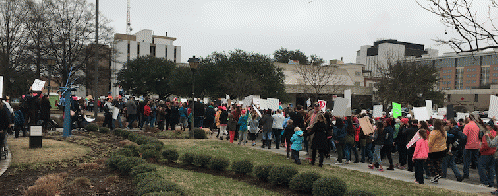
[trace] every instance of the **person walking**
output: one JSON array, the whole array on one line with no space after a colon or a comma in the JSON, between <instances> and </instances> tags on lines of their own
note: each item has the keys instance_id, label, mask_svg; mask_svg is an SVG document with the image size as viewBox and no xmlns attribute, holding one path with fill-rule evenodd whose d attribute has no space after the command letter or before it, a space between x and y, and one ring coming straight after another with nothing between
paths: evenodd
<instances>
[{"instance_id":1,"label":"person walking","mask_svg":"<svg viewBox=\"0 0 498 196\"><path fill-rule=\"evenodd\" d=\"M380 168L377 170L383 172L382 161L380 156L380 152L382 148L385 143L386 137L386 132L384 128L384 126L382 122L377 122L375 131L373 136L374 140L373 144L375 145L374 150L373 160L373 164L369 165L368 167L371 169L377 168L377 166Z\"/></svg>"},{"instance_id":2,"label":"person walking","mask_svg":"<svg viewBox=\"0 0 498 196\"><path fill-rule=\"evenodd\" d=\"M463 154L464 167L463 168L463 178L468 178L469 176L469 167L471 163L472 162L477 161L480 145L480 141L478 136L479 132L479 128L476 123L474 119L474 118L470 119L469 118L469 123L466 124L463 130L463 132L467 137L467 142L464 149Z\"/></svg>"},{"instance_id":3,"label":"person walking","mask_svg":"<svg viewBox=\"0 0 498 196\"><path fill-rule=\"evenodd\" d=\"M448 124L449 130L447 133L447 147L449 151L443 160L442 165L442 178L446 178L447 174L447 168L450 167L455 175L457 179L460 183L463 179L463 178L455 162L455 154L462 150L464 145L463 140L466 140L466 136L460 131L455 120L451 119Z\"/></svg>"},{"instance_id":4,"label":"person walking","mask_svg":"<svg viewBox=\"0 0 498 196\"><path fill-rule=\"evenodd\" d=\"M429 148L429 163L428 165L430 170L434 177L431 182L437 184L439 179L441 178L442 173L441 166L441 162L442 158L446 156L447 152L446 139L447 134L444 130L443 124L441 120L435 118L434 123L434 130L430 133L428 142Z\"/></svg>"},{"instance_id":5,"label":"person walking","mask_svg":"<svg viewBox=\"0 0 498 196\"><path fill-rule=\"evenodd\" d=\"M257 136L256 135L258 131L259 123L260 118L261 118L257 113L255 109L254 108L251 112L249 123L249 134L248 132L249 140L253 141L252 142L252 146L255 146L256 144L256 140Z\"/></svg>"},{"instance_id":6,"label":"person walking","mask_svg":"<svg viewBox=\"0 0 498 196\"><path fill-rule=\"evenodd\" d=\"M236 122L232 114L229 114L228 117L229 120L228 121L227 127L229 132L230 143L233 143L235 135L235 133L237 130L237 120Z\"/></svg>"},{"instance_id":7,"label":"person walking","mask_svg":"<svg viewBox=\"0 0 498 196\"><path fill-rule=\"evenodd\" d=\"M490 134L493 130L494 124L492 120L489 121L492 123L487 123L486 126L486 130L487 128L486 134L482 137L482 141L480 149L480 155L478 163L478 172L480 177L480 181L482 185L485 185L489 187L493 187L494 186L495 162L493 156L494 155L496 151L496 147L492 147L488 145L488 140L492 140L496 136L496 132L495 134Z\"/></svg>"},{"instance_id":8,"label":"person walking","mask_svg":"<svg viewBox=\"0 0 498 196\"><path fill-rule=\"evenodd\" d=\"M415 166L415 176L416 180L415 182L419 184L424 184L424 178L423 173L424 175L424 169L425 161L426 161L428 157L429 149L427 138L427 131L424 129L420 129L418 132L420 139L417 140L415 144L415 149L412 157L411 158Z\"/></svg>"},{"instance_id":9,"label":"person walking","mask_svg":"<svg viewBox=\"0 0 498 196\"><path fill-rule=\"evenodd\" d=\"M247 138L248 124L248 120L250 113L250 112L246 110L242 110L241 112L241 116L239 119L237 124L239 125L239 139L238 144L241 145L241 144L245 145L246 142L247 144Z\"/></svg>"},{"instance_id":10,"label":"person walking","mask_svg":"<svg viewBox=\"0 0 498 196\"><path fill-rule=\"evenodd\" d=\"M296 164L300 165L301 163L300 159L299 158L299 151L301 151L302 147L302 143L304 139L303 136L304 134L299 127L295 127L294 133L290 140L291 144L292 143L291 147L292 153L292 157L294 160Z\"/></svg>"},{"instance_id":11,"label":"person walking","mask_svg":"<svg viewBox=\"0 0 498 196\"><path fill-rule=\"evenodd\" d=\"M289 155L291 154L291 141L290 141L295 132L295 130L294 132L295 126L293 124L293 120L289 119L286 124L286 126L284 130L283 136L285 140L286 145L287 159L291 158L290 157Z\"/></svg>"},{"instance_id":12,"label":"person walking","mask_svg":"<svg viewBox=\"0 0 498 196\"><path fill-rule=\"evenodd\" d=\"M283 129L283 125L285 117L282 115L282 111L281 110L277 110L275 114L272 115L273 120L272 129L272 134L274 137L275 142L276 146L276 149L279 149L281 140L281 134Z\"/></svg>"},{"instance_id":13,"label":"person walking","mask_svg":"<svg viewBox=\"0 0 498 196\"><path fill-rule=\"evenodd\" d=\"M188 110L186 106L186 103L181 103L179 110L179 116L180 120L181 130L185 131L186 127L188 127L188 121L187 123L188 117Z\"/></svg>"},{"instance_id":14,"label":"person walking","mask_svg":"<svg viewBox=\"0 0 498 196\"><path fill-rule=\"evenodd\" d=\"M133 98L132 96L126 103L126 109L128 117L127 122L128 120L128 129L132 129L133 127L133 123L136 121L137 117L137 107L134 96Z\"/></svg>"},{"instance_id":15,"label":"person walking","mask_svg":"<svg viewBox=\"0 0 498 196\"><path fill-rule=\"evenodd\" d=\"M262 128L262 144L261 148L265 148L265 144L268 148L269 149L271 149L271 143L272 135L271 130L272 132L273 119L271 116L271 111L269 108L265 113L261 119L259 123Z\"/></svg>"},{"instance_id":16,"label":"person walking","mask_svg":"<svg viewBox=\"0 0 498 196\"><path fill-rule=\"evenodd\" d=\"M317 118L315 123L313 127L306 135L311 136L309 135L313 135L313 138L311 144L312 153L311 154L311 165L314 165L316 160L316 154L318 150L319 156L319 167L323 167L323 162L326 152L329 148L329 146L327 138L328 137L327 130L327 126L325 122L325 118L323 114L318 114L316 118Z\"/></svg>"},{"instance_id":17,"label":"person walking","mask_svg":"<svg viewBox=\"0 0 498 196\"><path fill-rule=\"evenodd\" d=\"M347 130L347 125L345 124L341 118L336 117L335 124L335 125L333 128L333 137L335 144L336 142L336 147L338 156L336 164L342 164L342 160L344 157L344 148L345 146L347 133L346 128Z\"/></svg>"}]
</instances>

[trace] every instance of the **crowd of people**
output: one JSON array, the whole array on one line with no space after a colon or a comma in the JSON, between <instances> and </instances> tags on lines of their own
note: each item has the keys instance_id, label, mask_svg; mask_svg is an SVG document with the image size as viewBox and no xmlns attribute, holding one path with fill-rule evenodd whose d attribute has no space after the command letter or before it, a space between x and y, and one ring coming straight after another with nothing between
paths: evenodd
<instances>
[{"instance_id":1,"label":"crowd of people","mask_svg":"<svg viewBox=\"0 0 498 196\"><path fill-rule=\"evenodd\" d=\"M236 140L239 145L245 145L250 141L252 146L258 145L257 137L261 135L261 148L284 147L288 158L294 160L296 164L301 164L298 151L305 151L314 166L318 155L318 166L323 166L324 159L329 158L332 152L337 154L336 164L369 163L368 168L384 172L383 161L387 157L388 165L387 170L404 169L415 173L415 183L424 184L424 179L430 178L431 183L438 183L439 179L447 177L447 169L451 168L458 182L468 178L470 169L478 169L481 185L491 187L495 185L495 175L498 182L498 160L496 132L498 127L494 123L494 119L485 124L477 117L473 116L457 121L450 119L446 120L432 119L428 121L419 121L403 117L393 118L388 116L373 119L369 113L340 117L333 116L329 110L323 111L317 103L309 111L305 111L302 106L290 107L274 111L234 105L194 102L183 103L175 101L151 100L137 101L132 97L128 100L118 99L108 99L99 104L105 117L103 125L113 129L117 126L130 128L156 127L160 130L174 130L177 125L184 131L191 128L191 121L194 120L194 127L203 127L217 132L216 138L232 143ZM46 96L32 94L24 98L22 104L10 104L8 99L3 100L0 106L0 141L5 140L5 132L14 124L15 137L19 137L19 131L26 135L25 124L41 124L49 118L50 104ZM369 120L374 129L373 133L365 133L358 121L365 116L370 116ZM90 105L76 101L70 108L77 112L84 109L89 109ZM394 165L392 156L393 152L398 154L398 163ZM463 164L463 171L459 171L457 164ZM127 121L121 121L122 116Z\"/></svg>"}]
</instances>

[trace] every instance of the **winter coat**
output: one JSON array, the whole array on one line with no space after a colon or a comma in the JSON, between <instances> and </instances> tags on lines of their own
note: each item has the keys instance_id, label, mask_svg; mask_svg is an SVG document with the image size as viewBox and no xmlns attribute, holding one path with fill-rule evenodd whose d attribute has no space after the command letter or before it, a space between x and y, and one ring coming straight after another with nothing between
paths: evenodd
<instances>
[{"instance_id":1,"label":"winter coat","mask_svg":"<svg viewBox=\"0 0 498 196\"><path fill-rule=\"evenodd\" d=\"M176 106L172 106L170 110L169 119L170 119L172 123L177 124L178 124L180 115L179 112L179 108Z\"/></svg>"},{"instance_id":2,"label":"winter coat","mask_svg":"<svg viewBox=\"0 0 498 196\"><path fill-rule=\"evenodd\" d=\"M333 135L335 140L340 140L345 139L345 138L347 135L347 130L346 132L347 125L345 124L341 127L334 126L333 129Z\"/></svg>"},{"instance_id":3,"label":"winter coat","mask_svg":"<svg viewBox=\"0 0 498 196\"><path fill-rule=\"evenodd\" d=\"M131 114L137 114L137 107L134 101L130 100L126 102L127 113L128 115Z\"/></svg>"},{"instance_id":4,"label":"winter coat","mask_svg":"<svg viewBox=\"0 0 498 196\"><path fill-rule=\"evenodd\" d=\"M465 149L479 149L480 145L480 142L478 137L479 133L479 128L475 122L474 121L471 121L467 124L466 124L463 130L463 132L467 137L467 143L465 147Z\"/></svg>"},{"instance_id":5,"label":"winter coat","mask_svg":"<svg viewBox=\"0 0 498 196\"><path fill-rule=\"evenodd\" d=\"M15 126L23 126L25 122L25 119L23 114L21 110L18 110L14 112L14 122Z\"/></svg>"},{"instance_id":6,"label":"winter coat","mask_svg":"<svg viewBox=\"0 0 498 196\"><path fill-rule=\"evenodd\" d=\"M384 130L386 133L386 138L384 146L385 145L391 146L393 145L394 135L394 130L392 126L388 126L384 128Z\"/></svg>"},{"instance_id":7,"label":"winter coat","mask_svg":"<svg viewBox=\"0 0 498 196\"><path fill-rule=\"evenodd\" d=\"M231 120L228 121L227 127L228 131L237 131L236 129L237 121L231 119Z\"/></svg>"},{"instance_id":8,"label":"winter coat","mask_svg":"<svg viewBox=\"0 0 498 196\"><path fill-rule=\"evenodd\" d=\"M273 121L272 128L275 129L283 129L283 125L285 117L281 114L277 113L277 114L272 115Z\"/></svg>"},{"instance_id":9,"label":"winter coat","mask_svg":"<svg viewBox=\"0 0 498 196\"><path fill-rule=\"evenodd\" d=\"M215 117L216 112L215 111L213 107L212 106L208 106L206 109L205 114L205 120L209 122L213 122Z\"/></svg>"},{"instance_id":10,"label":"winter coat","mask_svg":"<svg viewBox=\"0 0 498 196\"><path fill-rule=\"evenodd\" d=\"M304 139L303 136L303 131L297 131L297 132L293 134L290 140L292 144L291 147L292 151L293 150L299 151L302 150L302 143Z\"/></svg>"},{"instance_id":11,"label":"winter coat","mask_svg":"<svg viewBox=\"0 0 498 196\"><path fill-rule=\"evenodd\" d=\"M50 118L50 111L51 107L50 102L47 98L43 98L40 102L40 118L41 120L48 121Z\"/></svg>"},{"instance_id":12,"label":"winter coat","mask_svg":"<svg viewBox=\"0 0 498 196\"><path fill-rule=\"evenodd\" d=\"M305 135L309 136L307 135L312 135L314 136L312 140L311 150L312 149L329 149L329 143L327 139L327 127L325 123L317 121L314 125L310 132Z\"/></svg>"},{"instance_id":13,"label":"winter coat","mask_svg":"<svg viewBox=\"0 0 498 196\"><path fill-rule=\"evenodd\" d=\"M260 117L256 117L253 121L252 117L249 121L249 125L250 127L249 132L252 133L257 133L259 124Z\"/></svg>"},{"instance_id":14,"label":"winter coat","mask_svg":"<svg viewBox=\"0 0 498 196\"><path fill-rule=\"evenodd\" d=\"M263 126L262 127L263 131L272 131L273 118L269 115L268 114L264 114L259 124Z\"/></svg>"},{"instance_id":15,"label":"winter coat","mask_svg":"<svg viewBox=\"0 0 498 196\"><path fill-rule=\"evenodd\" d=\"M249 112L247 112L246 115L240 117L238 123L239 127L239 131L247 131L248 128L247 127L248 123L247 125L249 114Z\"/></svg>"},{"instance_id":16,"label":"winter coat","mask_svg":"<svg viewBox=\"0 0 498 196\"><path fill-rule=\"evenodd\" d=\"M188 115L188 110L184 107L183 106L179 108L179 116L182 117L187 117Z\"/></svg>"},{"instance_id":17,"label":"winter coat","mask_svg":"<svg viewBox=\"0 0 498 196\"><path fill-rule=\"evenodd\" d=\"M289 115L291 119L292 119L295 126L299 127L304 128L304 120L302 115L300 114L302 113L296 112L291 112Z\"/></svg>"},{"instance_id":18,"label":"winter coat","mask_svg":"<svg viewBox=\"0 0 498 196\"><path fill-rule=\"evenodd\" d=\"M377 130L374 134L374 145L385 145L386 136L387 134L385 129L381 131L379 130Z\"/></svg>"},{"instance_id":19,"label":"winter coat","mask_svg":"<svg viewBox=\"0 0 498 196\"><path fill-rule=\"evenodd\" d=\"M223 125L227 125L228 121L228 112L225 110L223 110L220 115L220 124Z\"/></svg>"},{"instance_id":20,"label":"winter coat","mask_svg":"<svg viewBox=\"0 0 498 196\"><path fill-rule=\"evenodd\" d=\"M144 116L151 116L151 110L150 106L146 105L144 107L144 113L143 111Z\"/></svg>"},{"instance_id":21,"label":"winter coat","mask_svg":"<svg viewBox=\"0 0 498 196\"><path fill-rule=\"evenodd\" d=\"M284 130L283 137L287 139L288 140L293 136L295 127L294 125L288 125Z\"/></svg>"},{"instance_id":22,"label":"winter coat","mask_svg":"<svg viewBox=\"0 0 498 196\"><path fill-rule=\"evenodd\" d=\"M493 155L496 151L496 147L491 147L488 145L487 138L489 138L489 136L483 136L482 141L481 147L480 150L480 155Z\"/></svg>"},{"instance_id":23,"label":"winter coat","mask_svg":"<svg viewBox=\"0 0 498 196\"><path fill-rule=\"evenodd\" d=\"M428 141L429 149L429 153L438 152L439 152L443 151L447 149L446 142L446 133L444 130L442 134L441 135L441 131L435 130L430 133ZM443 134L445 135L442 135Z\"/></svg>"},{"instance_id":24,"label":"winter coat","mask_svg":"<svg viewBox=\"0 0 498 196\"><path fill-rule=\"evenodd\" d=\"M416 142L415 147L415 151L414 151L412 159L427 159L428 157L429 150L428 141L424 139L420 139Z\"/></svg>"}]
</instances>

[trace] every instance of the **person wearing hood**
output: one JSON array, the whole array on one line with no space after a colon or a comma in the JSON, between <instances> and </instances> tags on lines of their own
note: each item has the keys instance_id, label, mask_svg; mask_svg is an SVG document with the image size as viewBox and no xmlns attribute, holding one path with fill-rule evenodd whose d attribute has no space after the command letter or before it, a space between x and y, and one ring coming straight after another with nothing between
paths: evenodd
<instances>
[{"instance_id":1,"label":"person wearing hood","mask_svg":"<svg viewBox=\"0 0 498 196\"><path fill-rule=\"evenodd\" d=\"M300 165L301 163L300 159L299 158L299 151L303 150L302 149L302 143L304 139L303 136L304 134L299 127L295 127L294 131L295 131L290 140L291 144L292 142L291 148L292 152L292 156L296 164Z\"/></svg>"},{"instance_id":2,"label":"person wearing hood","mask_svg":"<svg viewBox=\"0 0 498 196\"><path fill-rule=\"evenodd\" d=\"M313 135L311 145L312 152L311 155L311 165L314 165L316 158L316 153L318 150L319 156L319 167L323 167L323 162L326 152L329 148L329 146L327 138L328 135L327 126L325 122L326 121L324 115L320 113L317 116L316 122L309 132L304 135L310 136Z\"/></svg>"},{"instance_id":3,"label":"person wearing hood","mask_svg":"<svg viewBox=\"0 0 498 196\"><path fill-rule=\"evenodd\" d=\"M211 102L208 107L206 107L204 118L204 127L209 128L211 132L212 131L214 123L216 113L214 109L214 104L215 103Z\"/></svg>"}]
</instances>

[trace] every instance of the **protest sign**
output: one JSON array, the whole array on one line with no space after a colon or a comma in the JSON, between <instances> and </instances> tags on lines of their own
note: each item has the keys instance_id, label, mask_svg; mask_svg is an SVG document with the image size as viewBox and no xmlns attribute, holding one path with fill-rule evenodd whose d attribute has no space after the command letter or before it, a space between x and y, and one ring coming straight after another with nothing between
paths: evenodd
<instances>
[{"instance_id":1,"label":"protest sign","mask_svg":"<svg viewBox=\"0 0 498 196\"><path fill-rule=\"evenodd\" d=\"M348 99L343 98L339 97L334 101L333 115L335 116L342 117L346 116L347 106Z\"/></svg>"},{"instance_id":2,"label":"protest sign","mask_svg":"<svg viewBox=\"0 0 498 196\"><path fill-rule=\"evenodd\" d=\"M320 107L320 110L322 110L322 112L326 112L326 108L327 102L323 100L318 100L318 103Z\"/></svg>"},{"instance_id":3,"label":"protest sign","mask_svg":"<svg viewBox=\"0 0 498 196\"><path fill-rule=\"evenodd\" d=\"M382 117L383 105L375 105L373 109L374 109L373 113L373 117L375 118Z\"/></svg>"},{"instance_id":4,"label":"protest sign","mask_svg":"<svg viewBox=\"0 0 498 196\"><path fill-rule=\"evenodd\" d=\"M443 115L443 116L447 114L447 108L438 108L438 115Z\"/></svg>"},{"instance_id":5,"label":"protest sign","mask_svg":"<svg viewBox=\"0 0 498 196\"><path fill-rule=\"evenodd\" d=\"M42 89L43 89L46 82L38 79L35 79L34 84L33 82L31 90L34 91L42 91Z\"/></svg>"},{"instance_id":6,"label":"protest sign","mask_svg":"<svg viewBox=\"0 0 498 196\"><path fill-rule=\"evenodd\" d=\"M359 120L359 123L363 131L364 135L368 135L374 132L374 130L373 126L370 122L369 118L366 116L362 118L357 119Z\"/></svg>"},{"instance_id":7,"label":"protest sign","mask_svg":"<svg viewBox=\"0 0 498 196\"><path fill-rule=\"evenodd\" d=\"M275 111L279 109L279 99L273 98L268 98L267 100L268 108L272 110L273 111Z\"/></svg>"},{"instance_id":8,"label":"protest sign","mask_svg":"<svg viewBox=\"0 0 498 196\"><path fill-rule=\"evenodd\" d=\"M430 119L429 114L428 116L427 108L425 107L414 107L412 111L413 111L414 115L414 118L419 121L425 121Z\"/></svg>"},{"instance_id":9,"label":"protest sign","mask_svg":"<svg viewBox=\"0 0 498 196\"><path fill-rule=\"evenodd\" d=\"M348 102L347 107L349 107L350 109L351 105L351 89L348 89L344 91L344 98L348 99Z\"/></svg>"},{"instance_id":10,"label":"protest sign","mask_svg":"<svg viewBox=\"0 0 498 196\"><path fill-rule=\"evenodd\" d=\"M392 112L393 118L398 118L396 117L402 116L401 109L401 104L393 102L392 101L393 109L392 107Z\"/></svg>"},{"instance_id":11,"label":"protest sign","mask_svg":"<svg viewBox=\"0 0 498 196\"><path fill-rule=\"evenodd\" d=\"M490 118L490 119L494 117L497 117L498 119L498 97L494 95L490 95L490 101L488 113L488 118Z\"/></svg>"},{"instance_id":12,"label":"protest sign","mask_svg":"<svg viewBox=\"0 0 498 196\"><path fill-rule=\"evenodd\" d=\"M426 109L428 113L428 116L432 116L433 112L432 105L432 100L426 100Z\"/></svg>"},{"instance_id":13,"label":"protest sign","mask_svg":"<svg viewBox=\"0 0 498 196\"><path fill-rule=\"evenodd\" d=\"M262 99L258 100L260 101L260 109L263 110L267 110L268 108L268 104L266 99Z\"/></svg>"}]
</instances>

